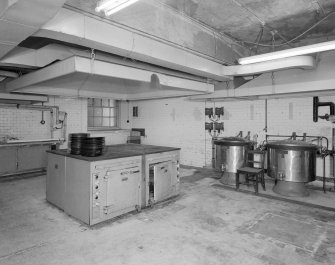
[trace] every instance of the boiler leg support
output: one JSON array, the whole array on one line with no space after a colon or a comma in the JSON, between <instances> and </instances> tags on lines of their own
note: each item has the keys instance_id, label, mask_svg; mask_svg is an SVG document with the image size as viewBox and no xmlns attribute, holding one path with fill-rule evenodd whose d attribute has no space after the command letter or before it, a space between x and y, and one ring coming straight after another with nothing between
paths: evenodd
<instances>
[{"instance_id":1,"label":"boiler leg support","mask_svg":"<svg viewBox=\"0 0 335 265\"><path fill-rule=\"evenodd\" d=\"M239 173L236 173L236 189L238 192L239 188Z\"/></svg>"}]
</instances>

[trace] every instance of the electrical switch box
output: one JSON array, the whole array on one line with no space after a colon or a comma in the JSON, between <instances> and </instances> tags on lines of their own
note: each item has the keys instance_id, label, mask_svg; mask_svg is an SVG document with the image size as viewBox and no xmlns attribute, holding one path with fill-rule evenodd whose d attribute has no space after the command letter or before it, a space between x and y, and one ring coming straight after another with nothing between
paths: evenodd
<instances>
[{"instance_id":1,"label":"electrical switch box","mask_svg":"<svg viewBox=\"0 0 335 265\"><path fill-rule=\"evenodd\" d=\"M222 122L215 122L214 125L214 130L219 131L219 132L224 130L224 123Z\"/></svg>"},{"instance_id":2,"label":"electrical switch box","mask_svg":"<svg viewBox=\"0 0 335 265\"><path fill-rule=\"evenodd\" d=\"M206 122L205 125L205 130L212 131L214 128L213 129L214 125L213 127L213 122Z\"/></svg>"},{"instance_id":3,"label":"electrical switch box","mask_svg":"<svg viewBox=\"0 0 335 265\"><path fill-rule=\"evenodd\" d=\"M224 108L222 107L216 107L215 110L215 115L219 117L224 115Z\"/></svg>"},{"instance_id":4,"label":"electrical switch box","mask_svg":"<svg viewBox=\"0 0 335 265\"><path fill-rule=\"evenodd\" d=\"M205 115L209 117L210 119L213 115L213 108L205 108Z\"/></svg>"}]
</instances>

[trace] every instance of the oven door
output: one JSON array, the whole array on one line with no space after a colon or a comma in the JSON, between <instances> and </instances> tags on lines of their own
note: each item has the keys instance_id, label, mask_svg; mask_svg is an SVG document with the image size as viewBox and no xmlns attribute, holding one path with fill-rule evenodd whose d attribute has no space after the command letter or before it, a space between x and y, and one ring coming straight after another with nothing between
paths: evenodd
<instances>
[{"instance_id":1,"label":"oven door","mask_svg":"<svg viewBox=\"0 0 335 265\"><path fill-rule=\"evenodd\" d=\"M173 165L172 161L167 161L165 162L159 163L155 165L154 166L154 201L157 202L163 200L167 198L171 195L172 185L172 179Z\"/></svg>"},{"instance_id":2,"label":"oven door","mask_svg":"<svg viewBox=\"0 0 335 265\"><path fill-rule=\"evenodd\" d=\"M136 209L140 204L140 198L139 196L141 175L141 171L139 166L133 166L127 168L112 170L106 172L105 180L106 182L105 198L104 213L108 215L117 212L121 212L127 209Z\"/></svg>"}]
</instances>

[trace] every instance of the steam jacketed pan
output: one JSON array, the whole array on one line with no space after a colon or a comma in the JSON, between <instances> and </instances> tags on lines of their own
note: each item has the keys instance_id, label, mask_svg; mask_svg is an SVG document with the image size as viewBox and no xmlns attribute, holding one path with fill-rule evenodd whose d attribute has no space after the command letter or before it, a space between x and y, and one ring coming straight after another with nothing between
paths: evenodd
<instances>
[{"instance_id":1,"label":"steam jacketed pan","mask_svg":"<svg viewBox=\"0 0 335 265\"><path fill-rule=\"evenodd\" d=\"M308 194L304 184L315 180L316 174L316 158L317 146L313 144L302 141L294 140L281 140L267 143L268 153L268 175L273 178L275 178L277 183L274 188L274 191L280 194L288 196L307 196Z\"/></svg>"},{"instance_id":2,"label":"steam jacketed pan","mask_svg":"<svg viewBox=\"0 0 335 265\"><path fill-rule=\"evenodd\" d=\"M240 137L225 137L214 141L215 149L215 161L214 165L215 169L229 173L236 173L238 168L240 168L244 166L246 154L251 145L251 141L245 139Z\"/></svg>"}]
</instances>

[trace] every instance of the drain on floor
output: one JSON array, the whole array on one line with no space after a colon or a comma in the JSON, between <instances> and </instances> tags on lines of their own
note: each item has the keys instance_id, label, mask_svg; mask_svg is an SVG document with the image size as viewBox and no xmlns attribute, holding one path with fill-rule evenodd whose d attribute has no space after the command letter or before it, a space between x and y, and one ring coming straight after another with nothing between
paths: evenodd
<instances>
[{"instance_id":1,"label":"drain on floor","mask_svg":"<svg viewBox=\"0 0 335 265\"><path fill-rule=\"evenodd\" d=\"M256 222L249 230L251 232L256 233L281 242L292 245L298 248L300 248L309 252L315 252L323 241L324 235L326 231L325 227L319 226L313 223L306 222L289 217L281 216L268 213L261 219Z\"/></svg>"}]
</instances>

